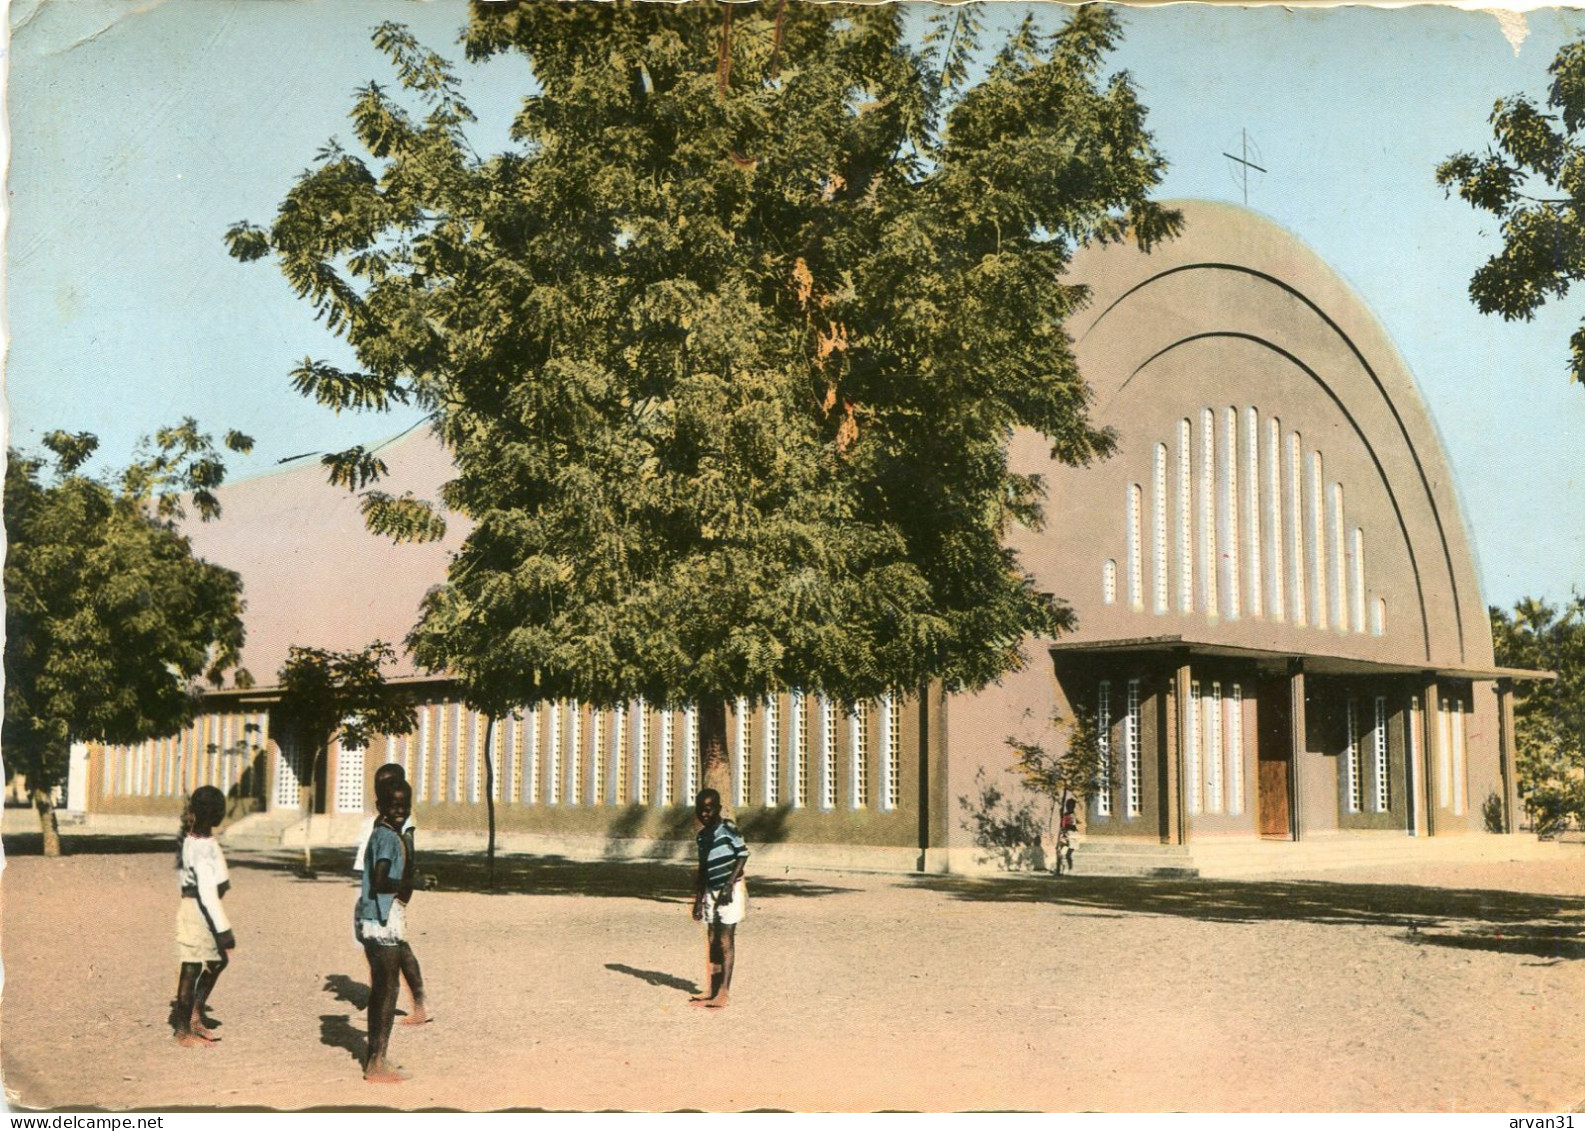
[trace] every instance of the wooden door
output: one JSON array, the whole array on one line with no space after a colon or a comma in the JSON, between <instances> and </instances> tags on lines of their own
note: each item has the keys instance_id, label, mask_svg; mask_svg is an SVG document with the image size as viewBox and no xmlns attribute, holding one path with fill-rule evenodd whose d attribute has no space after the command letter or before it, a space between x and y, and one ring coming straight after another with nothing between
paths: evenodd
<instances>
[{"instance_id":1,"label":"wooden door","mask_svg":"<svg viewBox=\"0 0 1585 1131\"><path fill-rule=\"evenodd\" d=\"M1260 836L1286 839L1292 836L1291 799L1292 738L1290 722L1289 685L1286 679L1278 678L1261 682L1257 705L1258 720L1257 739L1257 811Z\"/></svg>"}]
</instances>

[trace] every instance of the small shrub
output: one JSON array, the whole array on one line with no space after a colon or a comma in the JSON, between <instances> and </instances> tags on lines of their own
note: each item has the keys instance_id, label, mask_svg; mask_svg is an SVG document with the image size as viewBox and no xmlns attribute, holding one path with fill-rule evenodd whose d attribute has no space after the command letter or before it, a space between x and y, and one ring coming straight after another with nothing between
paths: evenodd
<instances>
[{"instance_id":1,"label":"small shrub","mask_svg":"<svg viewBox=\"0 0 1585 1131\"><path fill-rule=\"evenodd\" d=\"M960 825L972 834L974 844L984 852L982 859L994 860L1001 870L1020 870L1037 866L1043 828L1041 820L1029 801L1015 802L1006 796L997 784L987 780L982 767L975 775L976 796L960 795L958 801L964 815Z\"/></svg>"}]
</instances>

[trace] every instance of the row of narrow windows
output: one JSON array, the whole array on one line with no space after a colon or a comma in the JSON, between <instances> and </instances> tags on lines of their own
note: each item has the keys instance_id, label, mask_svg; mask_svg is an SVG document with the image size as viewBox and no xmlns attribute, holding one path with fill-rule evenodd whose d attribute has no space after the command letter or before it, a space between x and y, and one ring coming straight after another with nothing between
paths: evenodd
<instances>
[{"instance_id":1,"label":"row of narrow windows","mask_svg":"<svg viewBox=\"0 0 1585 1131\"><path fill-rule=\"evenodd\" d=\"M1098 684L1096 711L1096 725L1099 750L1099 787L1093 800L1096 815L1107 818L1114 814L1114 792L1120 793L1121 812L1129 818L1139 817L1142 813L1141 680L1131 679L1124 682L1122 701L1116 705L1120 708L1119 749L1113 748L1113 682L1105 679Z\"/></svg>"},{"instance_id":2,"label":"row of narrow windows","mask_svg":"<svg viewBox=\"0 0 1585 1131\"><path fill-rule=\"evenodd\" d=\"M481 802L485 790L486 749L497 771L489 783L493 800L546 805L690 804L702 781L698 719L692 706L678 712L649 710L641 699L632 708L584 711L577 702L544 704L494 722L453 702L421 706L415 732L376 740L383 761L402 764L419 803ZM842 711L834 700L795 692L760 704L759 760L749 737L754 708L739 698L728 737L737 808L755 805L890 810L901 806L901 704L891 695ZM206 715L177 737L108 748L102 785L108 795L180 797L202 784L229 789L267 740L268 715ZM337 756L333 795L336 812L359 812L365 808L365 751L345 745ZM282 753L275 780L273 805L288 808L299 805L300 768L295 757ZM873 761L880 781L870 781Z\"/></svg>"},{"instance_id":3,"label":"row of narrow windows","mask_svg":"<svg viewBox=\"0 0 1585 1131\"><path fill-rule=\"evenodd\" d=\"M1190 815L1243 815L1249 805L1249 787L1246 780L1245 689L1239 682L1195 681L1190 683L1185 750L1186 802ZM1140 679L1126 680L1121 703L1113 680L1100 680L1096 691L1095 712L1100 759L1100 785L1092 801L1096 817L1112 817L1119 811L1128 818L1141 816ZM1350 814L1391 812L1388 697L1346 700L1346 732L1341 762L1343 808ZM1458 697L1440 697L1435 731L1438 806L1460 816L1467 810L1467 705ZM1411 761L1417 765L1421 745L1420 699L1411 695L1405 717Z\"/></svg>"},{"instance_id":4,"label":"row of narrow windows","mask_svg":"<svg viewBox=\"0 0 1585 1131\"><path fill-rule=\"evenodd\" d=\"M1187 803L1191 816L1200 813L1242 815L1246 806L1246 789L1244 765L1243 690L1241 684L1193 681L1191 685L1188 708L1187 777Z\"/></svg>"},{"instance_id":5,"label":"row of narrow windows","mask_svg":"<svg viewBox=\"0 0 1585 1131\"><path fill-rule=\"evenodd\" d=\"M184 797L200 786L208 785L227 790L238 781L256 753L267 743L268 716L263 713L230 713L202 715L178 734L137 744L111 746L103 763L101 785L107 795Z\"/></svg>"},{"instance_id":6,"label":"row of narrow windows","mask_svg":"<svg viewBox=\"0 0 1585 1131\"><path fill-rule=\"evenodd\" d=\"M1276 417L1262 422L1257 408L1223 410L1202 409L1198 424L1182 418L1171 451L1164 441L1153 448L1149 489L1137 482L1127 486L1125 576L1120 580L1116 558L1103 562L1103 600L1110 605L1124 595L1132 608L1143 611L1148 603L1156 614L1203 612L1206 616L1236 618L1249 615L1344 632L1385 634L1387 610L1385 598L1367 595L1364 532L1346 521L1342 483L1326 482L1321 452L1305 452L1299 432L1284 433Z\"/></svg>"}]
</instances>

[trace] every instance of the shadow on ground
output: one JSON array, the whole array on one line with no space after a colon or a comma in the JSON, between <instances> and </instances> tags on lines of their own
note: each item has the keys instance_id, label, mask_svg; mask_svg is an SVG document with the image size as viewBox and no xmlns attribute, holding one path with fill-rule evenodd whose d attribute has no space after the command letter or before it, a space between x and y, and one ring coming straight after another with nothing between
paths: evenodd
<instances>
[{"instance_id":1,"label":"shadow on ground","mask_svg":"<svg viewBox=\"0 0 1585 1131\"><path fill-rule=\"evenodd\" d=\"M176 842L176 829L174 824L169 834L153 835L146 834L128 835L76 835L64 829L61 836L63 856L84 855L118 855L160 853L171 853L173 862ZM42 833L8 834L3 835L3 850L7 857L42 856Z\"/></svg>"},{"instance_id":2,"label":"shadow on ground","mask_svg":"<svg viewBox=\"0 0 1585 1131\"><path fill-rule=\"evenodd\" d=\"M903 885L939 892L960 900L993 903L1047 903L1091 910L1180 917L1226 923L1285 921L1398 928L1405 943L1527 955L1556 960L1585 958L1585 898L1502 891L1443 888L1402 884L1370 884L1308 880L1286 881L1236 881L1095 877L981 878L921 875L900 881Z\"/></svg>"},{"instance_id":3,"label":"shadow on ground","mask_svg":"<svg viewBox=\"0 0 1585 1131\"><path fill-rule=\"evenodd\" d=\"M555 855L504 855L497 858L493 885L483 856L420 851L419 870L437 877L439 892L464 892L500 895L525 894L630 898L677 904L692 901L694 869L685 864L621 860L578 861ZM301 854L228 854L231 869L253 868L290 874L296 882L355 883L355 875L351 870L351 849L314 849L314 875L303 874ZM754 876L751 871L748 887L753 900L793 897L811 898L837 894L855 889L805 880Z\"/></svg>"},{"instance_id":4,"label":"shadow on ground","mask_svg":"<svg viewBox=\"0 0 1585 1131\"><path fill-rule=\"evenodd\" d=\"M662 972L636 968L620 963L606 963L605 968L611 971L628 975L639 979L652 986L669 988L687 992L692 994L701 992L697 983L680 977Z\"/></svg>"}]
</instances>

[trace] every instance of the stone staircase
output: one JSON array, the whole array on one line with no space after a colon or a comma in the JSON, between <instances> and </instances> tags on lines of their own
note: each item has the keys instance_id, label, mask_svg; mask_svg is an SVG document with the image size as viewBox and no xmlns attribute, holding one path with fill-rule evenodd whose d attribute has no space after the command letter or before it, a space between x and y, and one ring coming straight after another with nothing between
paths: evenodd
<instances>
[{"instance_id":1,"label":"stone staircase","mask_svg":"<svg viewBox=\"0 0 1585 1131\"><path fill-rule=\"evenodd\" d=\"M1133 876L1163 878L1193 878L1200 875L1195 860L1187 847L1140 841L1113 841L1097 837L1082 840L1075 848L1073 876Z\"/></svg>"},{"instance_id":2,"label":"stone staircase","mask_svg":"<svg viewBox=\"0 0 1585 1131\"><path fill-rule=\"evenodd\" d=\"M221 845L226 849L263 851L271 851L283 847L283 835L291 826L303 824L301 814L292 811L282 812L257 812L246 816L226 827L221 834Z\"/></svg>"}]
</instances>

